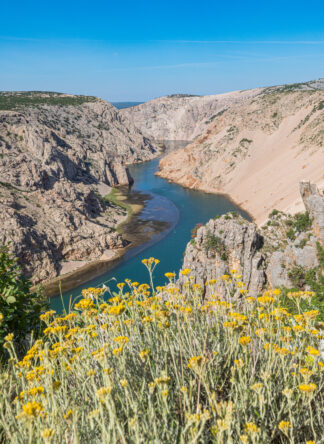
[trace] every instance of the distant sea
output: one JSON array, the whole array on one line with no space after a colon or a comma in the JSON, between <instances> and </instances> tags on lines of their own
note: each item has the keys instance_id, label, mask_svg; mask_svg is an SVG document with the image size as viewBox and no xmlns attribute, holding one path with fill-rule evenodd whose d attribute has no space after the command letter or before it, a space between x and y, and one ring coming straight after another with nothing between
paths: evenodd
<instances>
[{"instance_id":1,"label":"distant sea","mask_svg":"<svg viewBox=\"0 0 324 444\"><path fill-rule=\"evenodd\" d=\"M113 106L114 106L119 109L121 109L133 107L141 104L145 102L111 102Z\"/></svg>"}]
</instances>

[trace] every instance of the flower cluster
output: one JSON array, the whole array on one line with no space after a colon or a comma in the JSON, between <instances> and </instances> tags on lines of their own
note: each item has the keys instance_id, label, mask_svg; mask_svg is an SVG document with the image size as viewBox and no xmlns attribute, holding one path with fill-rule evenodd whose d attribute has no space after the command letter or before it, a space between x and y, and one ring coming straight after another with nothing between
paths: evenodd
<instances>
[{"instance_id":1,"label":"flower cluster","mask_svg":"<svg viewBox=\"0 0 324 444\"><path fill-rule=\"evenodd\" d=\"M223 297L216 292L217 280L213 278L203 285L193 282L190 268L181 271L182 287L177 286L175 273L166 273L168 285L154 288L152 274L159 261L151 258L142 260L149 273L149 284L127 281L118 283L118 294L106 301L103 288L91 288L82 291L82 296L71 312L58 315L52 310L40 315L46 325L42 338L32 343L24 357L17 359L12 333L6 337L5 346L10 354L9 366L0 376L1 428L5 440L15 442L91 442L132 443L155 442L179 442L237 442L262 444L268 442L321 442L324 425L323 409L324 363L319 343L323 337L323 324L317 321L318 312L311 307L311 292L291 292L288 297L296 302L297 312L291 313L282 304L279 290L268 291L256 297L249 295L239 273L233 270L219 279L226 288L235 286L240 297L233 298L231 291ZM309 303L309 309L301 311L300 299Z\"/></svg>"}]
</instances>

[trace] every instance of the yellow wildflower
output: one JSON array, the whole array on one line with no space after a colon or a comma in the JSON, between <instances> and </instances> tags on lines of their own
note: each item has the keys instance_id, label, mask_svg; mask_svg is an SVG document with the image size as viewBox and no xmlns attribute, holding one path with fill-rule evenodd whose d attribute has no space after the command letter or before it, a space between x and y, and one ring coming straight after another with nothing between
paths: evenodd
<instances>
[{"instance_id":1,"label":"yellow wildflower","mask_svg":"<svg viewBox=\"0 0 324 444\"><path fill-rule=\"evenodd\" d=\"M121 354L123 350L123 349L122 345L121 347L113 349L112 353L113 353L114 356Z\"/></svg>"},{"instance_id":2,"label":"yellow wildflower","mask_svg":"<svg viewBox=\"0 0 324 444\"><path fill-rule=\"evenodd\" d=\"M4 340L8 342L12 342L14 337L14 335L15 334L11 333L9 334L4 337Z\"/></svg>"},{"instance_id":3,"label":"yellow wildflower","mask_svg":"<svg viewBox=\"0 0 324 444\"><path fill-rule=\"evenodd\" d=\"M309 346L306 348L306 352L313 356L320 356L320 351L311 346Z\"/></svg>"},{"instance_id":4,"label":"yellow wildflower","mask_svg":"<svg viewBox=\"0 0 324 444\"><path fill-rule=\"evenodd\" d=\"M64 416L64 417L66 420L70 419L70 416L71 418L73 412L71 411L73 410L69 409Z\"/></svg>"},{"instance_id":5,"label":"yellow wildflower","mask_svg":"<svg viewBox=\"0 0 324 444\"><path fill-rule=\"evenodd\" d=\"M121 344L125 344L129 342L129 338L125 336L119 336L115 338L114 337L113 341Z\"/></svg>"},{"instance_id":6,"label":"yellow wildflower","mask_svg":"<svg viewBox=\"0 0 324 444\"><path fill-rule=\"evenodd\" d=\"M245 424L244 429L247 434L252 435L256 434L260 432L260 428L255 424L253 422L249 422Z\"/></svg>"},{"instance_id":7,"label":"yellow wildflower","mask_svg":"<svg viewBox=\"0 0 324 444\"><path fill-rule=\"evenodd\" d=\"M169 279L171 279L176 276L175 273L168 272L164 274L166 275L165 276Z\"/></svg>"},{"instance_id":8,"label":"yellow wildflower","mask_svg":"<svg viewBox=\"0 0 324 444\"><path fill-rule=\"evenodd\" d=\"M54 310L50 310L46 312L41 315L40 316L40 320L44 321L48 320L48 319L56 314L56 311Z\"/></svg>"},{"instance_id":9,"label":"yellow wildflower","mask_svg":"<svg viewBox=\"0 0 324 444\"><path fill-rule=\"evenodd\" d=\"M143 350L139 352L139 355L142 361L144 362L146 359L149 353L149 350Z\"/></svg>"},{"instance_id":10,"label":"yellow wildflower","mask_svg":"<svg viewBox=\"0 0 324 444\"><path fill-rule=\"evenodd\" d=\"M126 306L121 304L119 305L113 306L109 308L108 313L108 314L113 315L119 315L125 311Z\"/></svg>"},{"instance_id":11,"label":"yellow wildflower","mask_svg":"<svg viewBox=\"0 0 324 444\"><path fill-rule=\"evenodd\" d=\"M250 336L244 336L240 337L238 342L239 342L240 345L244 346L248 345L251 341L251 340Z\"/></svg>"},{"instance_id":12,"label":"yellow wildflower","mask_svg":"<svg viewBox=\"0 0 324 444\"><path fill-rule=\"evenodd\" d=\"M303 384L299 385L299 390L304 393L311 393L315 391L317 387L317 385L313 383L309 383L311 384Z\"/></svg>"},{"instance_id":13,"label":"yellow wildflower","mask_svg":"<svg viewBox=\"0 0 324 444\"><path fill-rule=\"evenodd\" d=\"M244 363L242 359L235 359L234 361L234 365L238 368L242 368L244 365Z\"/></svg>"},{"instance_id":14,"label":"yellow wildflower","mask_svg":"<svg viewBox=\"0 0 324 444\"><path fill-rule=\"evenodd\" d=\"M24 415L28 417L34 417L34 418L40 415L44 410L42 403L33 401L34 402L29 402L26 404L22 406L23 412Z\"/></svg>"},{"instance_id":15,"label":"yellow wildflower","mask_svg":"<svg viewBox=\"0 0 324 444\"><path fill-rule=\"evenodd\" d=\"M118 289L122 290L126 284L122 282L123 283L118 283L117 286Z\"/></svg>"},{"instance_id":16,"label":"yellow wildflower","mask_svg":"<svg viewBox=\"0 0 324 444\"><path fill-rule=\"evenodd\" d=\"M257 298L258 302L262 305L267 305L271 304L275 302L275 299L273 297L264 295L262 296L261 296Z\"/></svg>"},{"instance_id":17,"label":"yellow wildflower","mask_svg":"<svg viewBox=\"0 0 324 444\"><path fill-rule=\"evenodd\" d=\"M110 394L112 390L112 387L110 386L106 387L102 387L96 391L96 395L98 398L102 398Z\"/></svg>"},{"instance_id":18,"label":"yellow wildflower","mask_svg":"<svg viewBox=\"0 0 324 444\"><path fill-rule=\"evenodd\" d=\"M317 319L315 318L319 315L319 311L317 310L310 310L312 311L303 312L303 315L306 320L310 320Z\"/></svg>"},{"instance_id":19,"label":"yellow wildflower","mask_svg":"<svg viewBox=\"0 0 324 444\"><path fill-rule=\"evenodd\" d=\"M156 385L163 384L169 384L171 379L169 376L163 376L156 378L154 381L154 382Z\"/></svg>"},{"instance_id":20,"label":"yellow wildflower","mask_svg":"<svg viewBox=\"0 0 324 444\"><path fill-rule=\"evenodd\" d=\"M289 430L291 427L291 425L289 421L281 421L278 425L278 427L284 434L288 436Z\"/></svg>"},{"instance_id":21,"label":"yellow wildflower","mask_svg":"<svg viewBox=\"0 0 324 444\"><path fill-rule=\"evenodd\" d=\"M191 269L187 268L182 270L181 269L181 274L186 276L187 275L191 272Z\"/></svg>"},{"instance_id":22,"label":"yellow wildflower","mask_svg":"<svg viewBox=\"0 0 324 444\"><path fill-rule=\"evenodd\" d=\"M194 371L198 371L198 370L202 369L203 365L207 362L207 358L206 358L202 356L193 356L193 357L189 359L188 368L189 368Z\"/></svg>"},{"instance_id":23,"label":"yellow wildflower","mask_svg":"<svg viewBox=\"0 0 324 444\"><path fill-rule=\"evenodd\" d=\"M41 434L42 438L46 441L53 437L55 433L55 431L53 429L49 428L45 429L41 432Z\"/></svg>"},{"instance_id":24,"label":"yellow wildflower","mask_svg":"<svg viewBox=\"0 0 324 444\"><path fill-rule=\"evenodd\" d=\"M306 368L302 368L299 370L300 374L301 374L306 378L307 378L313 375L313 372L309 369L305 367Z\"/></svg>"},{"instance_id":25,"label":"yellow wildflower","mask_svg":"<svg viewBox=\"0 0 324 444\"><path fill-rule=\"evenodd\" d=\"M94 307L94 304L92 300L90 299L81 299L74 307L78 310L86 310L91 308Z\"/></svg>"},{"instance_id":26,"label":"yellow wildflower","mask_svg":"<svg viewBox=\"0 0 324 444\"><path fill-rule=\"evenodd\" d=\"M251 386L251 389L257 392L263 387L263 383L255 383L255 384Z\"/></svg>"}]
</instances>

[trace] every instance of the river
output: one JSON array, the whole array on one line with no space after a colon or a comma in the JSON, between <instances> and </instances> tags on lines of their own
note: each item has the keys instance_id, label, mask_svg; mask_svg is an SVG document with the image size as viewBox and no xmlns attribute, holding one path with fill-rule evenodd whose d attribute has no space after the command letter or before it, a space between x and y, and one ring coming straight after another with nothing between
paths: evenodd
<instances>
[{"instance_id":1,"label":"river","mask_svg":"<svg viewBox=\"0 0 324 444\"><path fill-rule=\"evenodd\" d=\"M154 281L156 285L163 285L166 279L163 273L170 272L178 272L181 267L184 253L187 244L191 238L191 230L198 223L205 223L212 218L230 211L236 211L245 217L249 218L247 214L224 196L187 189L154 175L158 167L159 158L148 162L131 166L130 171L135 183L129 193L132 198L132 193L137 196L143 194L145 198L145 208L138 214L133 216L129 223L129 227L123 227L126 232L131 229L135 230L140 229L141 234L146 231L150 239L142 245L130 248L116 266L108 272L64 294L60 297L51 298L51 307L59 312L62 310L62 298L66 309L69 305L69 301L74 300L80 295L82 288L102 286L103 282L114 291L117 282L123 281L127 278L142 283L148 281L148 274L141 262L142 258L154 257L160 260L160 264L156 268L154 275Z\"/></svg>"}]
</instances>

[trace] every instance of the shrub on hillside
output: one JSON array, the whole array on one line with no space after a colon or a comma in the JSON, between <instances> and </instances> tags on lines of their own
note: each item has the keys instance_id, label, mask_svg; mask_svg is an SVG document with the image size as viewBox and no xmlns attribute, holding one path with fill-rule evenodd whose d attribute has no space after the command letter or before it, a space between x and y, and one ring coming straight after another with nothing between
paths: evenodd
<instances>
[{"instance_id":1,"label":"shrub on hillside","mask_svg":"<svg viewBox=\"0 0 324 444\"><path fill-rule=\"evenodd\" d=\"M223 240L218 236L217 236L209 231L208 230L204 244L204 248L206 253L210 252L215 253L217 252L220 256L221 259L225 261L227 260L227 252L226 247Z\"/></svg>"},{"instance_id":2,"label":"shrub on hillside","mask_svg":"<svg viewBox=\"0 0 324 444\"><path fill-rule=\"evenodd\" d=\"M297 232L301 232L310 230L312 227L312 220L308 212L304 212L306 213L297 213L295 216L294 226Z\"/></svg>"}]
</instances>

